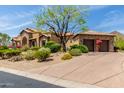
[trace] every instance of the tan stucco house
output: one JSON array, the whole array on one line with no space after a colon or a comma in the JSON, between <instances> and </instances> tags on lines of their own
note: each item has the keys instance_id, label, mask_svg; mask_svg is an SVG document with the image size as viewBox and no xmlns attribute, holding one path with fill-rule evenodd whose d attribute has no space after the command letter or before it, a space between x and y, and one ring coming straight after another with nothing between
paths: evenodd
<instances>
[{"instance_id":1,"label":"tan stucco house","mask_svg":"<svg viewBox=\"0 0 124 93\"><path fill-rule=\"evenodd\" d=\"M99 32L91 31L85 31L87 32L82 32L78 34L74 35L70 34L66 35L71 37L71 38L67 43L67 47L68 47L74 44L83 44L87 46L90 51L97 51L96 43L96 39L97 41L98 39L102 41L101 45L100 46L100 50L98 51L103 52L110 52L114 51L114 36L116 35L112 34ZM51 32L45 33L40 32L42 31L38 31L34 29L27 28L23 30L22 30L20 34L16 37L13 37L12 42L15 45L22 45L20 46L28 45L30 47L34 46L43 47L41 46L45 45L46 42L50 40L60 43L59 41L60 41L56 36L54 33L49 33Z\"/></svg>"},{"instance_id":2,"label":"tan stucco house","mask_svg":"<svg viewBox=\"0 0 124 93\"><path fill-rule=\"evenodd\" d=\"M59 38L57 38L55 34L52 32L44 32L38 31L34 29L27 28L23 30L22 30L18 36L17 37L13 37L12 40L12 44L17 46L18 45L24 46L27 45L30 47L36 46L41 47L44 45L45 45L46 42L50 40L53 41L58 42L56 43L60 43L59 40L60 42ZM70 36L70 37L74 35L70 34L66 35L69 36Z\"/></svg>"}]
</instances>

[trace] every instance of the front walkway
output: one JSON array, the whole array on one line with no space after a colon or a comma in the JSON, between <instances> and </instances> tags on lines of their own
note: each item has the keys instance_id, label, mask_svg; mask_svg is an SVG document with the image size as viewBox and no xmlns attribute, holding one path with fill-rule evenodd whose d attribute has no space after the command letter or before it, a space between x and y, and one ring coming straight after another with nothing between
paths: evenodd
<instances>
[{"instance_id":1,"label":"front walkway","mask_svg":"<svg viewBox=\"0 0 124 93\"><path fill-rule=\"evenodd\" d=\"M63 62L61 62L60 58L55 57L57 58L54 61L54 62L39 63L33 62L14 62L16 63L8 62L0 62L0 66L3 67L9 68L16 69L27 72L32 73L38 74L39 75L43 75L51 77L56 78L63 80L67 80L83 84L88 84L93 86L106 87L124 87L124 53L115 53L109 52L107 53L93 53L83 54L82 56L76 57L71 60Z\"/></svg>"}]
</instances>

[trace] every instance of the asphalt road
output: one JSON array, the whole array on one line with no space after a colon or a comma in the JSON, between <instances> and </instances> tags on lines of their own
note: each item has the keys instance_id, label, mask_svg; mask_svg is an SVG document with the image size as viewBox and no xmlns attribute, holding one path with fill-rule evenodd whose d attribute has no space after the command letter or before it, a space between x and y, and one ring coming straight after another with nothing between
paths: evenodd
<instances>
[{"instance_id":1,"label":"asphalt road","mask_svg":"<svg viewBox=\"0 0 124 93\"><path fill-rule=\"evenodd\" d=\"M0 71L0 88L63 88L60 86L58 86L44 82L43 82L36 80L28 78L21 76L20 76L13 74L8 73Z\"/></svg>"}]
</instances>

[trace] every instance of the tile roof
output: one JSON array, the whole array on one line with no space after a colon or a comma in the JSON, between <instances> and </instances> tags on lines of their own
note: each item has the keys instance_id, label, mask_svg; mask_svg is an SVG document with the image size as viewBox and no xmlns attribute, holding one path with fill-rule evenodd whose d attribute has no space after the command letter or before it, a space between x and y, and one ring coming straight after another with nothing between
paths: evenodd
<instances>
[{"instance_id":1,"label":"tile roof","mask_svg":"<svg viewBox=\"0 0 124 93\"><path fill-rule=\"evenodd\" d=\"M16 41L20 41L20 35L16 36L18 37L13 37L12 40Z\"/></svg>"},{"instance_id":2,"label":"tile roof","mask_svg":"<svg viewBox=\"0 0 124 93\"><path fill-rule=\"evenodd\" d=\"M79 34L88 35L104 35L111 36L115 36L115 35L110 33L100 32L93 31L89 30L91 31L87 31L79 33Z\"/></svg>"},{"instance_id":3,"label":"tile roof","mask_svg":"<svg viewBox=\"0 0 124 93\"><path fill-rule=\"evenodd\" d=\"M29 33L33 33L31 34L36 33L41 33L41 32L35 29L29 28L27 28L23 30L20 32L20 34L25 31L25 32Z\"/></svg>"}]
</instances>

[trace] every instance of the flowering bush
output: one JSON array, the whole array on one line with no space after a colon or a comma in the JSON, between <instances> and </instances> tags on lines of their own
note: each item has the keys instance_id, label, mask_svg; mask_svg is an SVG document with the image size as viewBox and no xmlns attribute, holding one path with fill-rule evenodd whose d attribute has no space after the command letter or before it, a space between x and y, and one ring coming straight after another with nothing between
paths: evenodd
<instances>
[{"instance_id":1,"label":"flowering bush","mask_svg":"<svg viewBox=\"0 0 124 93\"><path fill-rule=\"evenodd\" d=\"M16 48L22 48L21 45L17 45Z\"/></svg>"}]
</instances>

